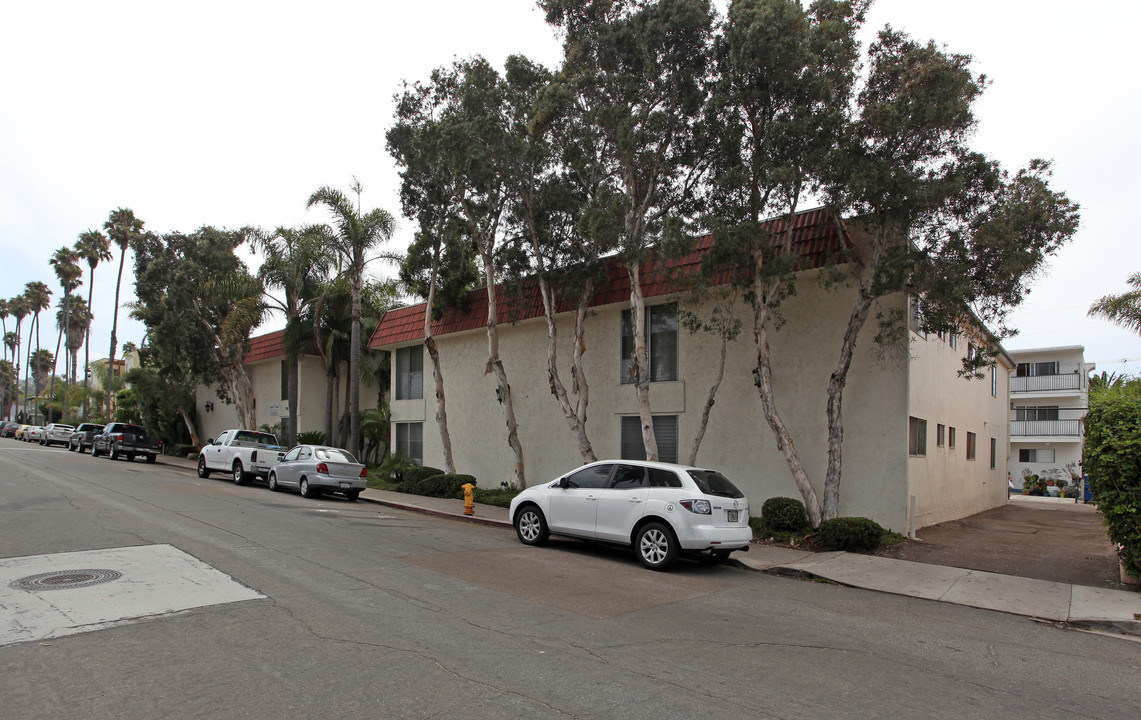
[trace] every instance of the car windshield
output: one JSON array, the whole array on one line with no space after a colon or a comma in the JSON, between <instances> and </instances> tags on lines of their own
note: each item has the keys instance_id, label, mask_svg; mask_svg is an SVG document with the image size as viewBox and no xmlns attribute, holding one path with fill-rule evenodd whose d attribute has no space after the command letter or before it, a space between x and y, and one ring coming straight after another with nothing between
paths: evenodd
<instances>
[{"instance_id":1,"label":"car windshield","mask_svg":"<svg viewBox=\"0 0 1141 720\"><path fill-rule=\"evenodd\" d=\"M701 491L706 494L734 498L741 498L745 496L733 483L718 472L707 470L689 470L688 473L698 486Z\"/></svg>"},{"instance_id":2,"label":"car windshield","mask_svg":"<svg viewBox=\"0 0 1141 720\"><path fill-rule=\"evenodd\" d=\"M346 451L340 449L330 448L317 448L314 455L320 460L325 460L335 462L355 463L356 461L352 455Z\"/></svg>"}]
</instances>

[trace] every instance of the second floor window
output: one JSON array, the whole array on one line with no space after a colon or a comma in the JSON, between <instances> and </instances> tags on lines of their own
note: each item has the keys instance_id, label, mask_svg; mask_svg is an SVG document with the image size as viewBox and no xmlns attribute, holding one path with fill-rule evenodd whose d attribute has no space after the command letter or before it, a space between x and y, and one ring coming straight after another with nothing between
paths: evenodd
<instances>
[{"instance_id":1,"label":"second floor window","mask_svg":"<svg viewBox=\"0 0 1141 720\"><path fill-rule=\"evenodd\" d=\"M422 346L413 346L405 348L400 348L395 351L395 399L399 400L408 399L423 399L423 355Z\"/></svg>"},{"instance_id":2,"label":"second floor window","mask_svg":"<svg viewBox=\"0 0 1141 720\"><path fill-rule=\"evenodd\" d=\"M673 304L651 306L645 309L645 322L647 353L649 361L649 378L651 382L677 381L678 377L678 323L677 306ZM630 383L629 373L634 347L633 325L630 310L623 310L621 319L622 349L620 382L624 384Z\"/></svg>"},{"instance_id":3,"label":"second floor window","mask_svg":"<svg viewBox=\"0 0 1141 720\"><path fill-rule=\"evenodd\" d=\"M1026 363L1018 363L1016 369L1016 377L1058 375L1060 372L1060 363L1056 361L1050 361L1048 362Z\"/></svg>"}]
</instances>

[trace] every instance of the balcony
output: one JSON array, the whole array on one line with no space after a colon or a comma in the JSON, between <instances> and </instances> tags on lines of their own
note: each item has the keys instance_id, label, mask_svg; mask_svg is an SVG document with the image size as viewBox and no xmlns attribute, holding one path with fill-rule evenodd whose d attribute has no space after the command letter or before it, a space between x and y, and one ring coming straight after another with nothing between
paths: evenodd
<instances>
[{"instance_id":1,"label":"balcony","mask_svg":"<svg viewBox=\"0 0 1141 720\"><path fill-rule=\"evenodd\" d=\"M1083 377L1077 373L1069 373L1065 374L1012 377L1010 381L1010 393L1027 392L1041 392L1075 390L1083 390Z\"/></svg>"},{"instance_id":2,"label":"balcony","mask_svg":"<svg viewBox=\"0 0 1141 720\"><path fill-rule=\"evenodd\" d=\"M1083 434L1083 421L1078 419L1060 419L1058 420L1015 420L1011 422L1011 439L1019 438L1056 437L1071 437L1079 440Z\"/></svg>"}]
</instances>

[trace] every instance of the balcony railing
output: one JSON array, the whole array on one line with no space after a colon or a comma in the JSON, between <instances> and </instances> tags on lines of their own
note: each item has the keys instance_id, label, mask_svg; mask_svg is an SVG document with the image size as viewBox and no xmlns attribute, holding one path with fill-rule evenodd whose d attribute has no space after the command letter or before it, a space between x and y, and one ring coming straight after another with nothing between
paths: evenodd
<instances>
[{"instance_id":1,"label":"balcony railing","mask_svg":"<svg viewBox=\"0 0 1141 720\"><path fill-rule=\"evenodd\" d=\"M1083 433L1083 424L1081 420L1075 419L1062 419L1060 420L1032 420L1020 421L1016 420L1011 422L1011 437L1040 437L1047 436L1080 438Z\"/></svg>"},{"instance_id":2,"label":"balcony railing","mask_svg":"<svg viewBox=\"0 0 1141 720\"><path fill-rule=\"evenodd\" d=\"M1010 381L1010 389L1011 393L1022 392L1031 392L1077 390L1082 389L1082 376L1077 373L1067 373L1067 374L1032 376L1012 377Z\"/></svg>"}]
</instances>

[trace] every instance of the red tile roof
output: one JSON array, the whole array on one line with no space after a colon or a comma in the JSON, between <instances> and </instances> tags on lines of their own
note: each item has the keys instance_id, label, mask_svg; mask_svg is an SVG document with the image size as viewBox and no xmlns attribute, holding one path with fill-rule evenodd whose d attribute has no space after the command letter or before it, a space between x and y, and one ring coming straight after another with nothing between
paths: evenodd
<instances>
[{"instance_id":1,"label":"red tile roof","mask_svg":"<svg viewBox=\"0 0 1141 720\"><path fill-rule=\"evenodd\" d=\"M243 363L247 364L258 361L276 358L281 358L285 357L284 338L284 330L250 338L250 349L243 359Z\"/></svg>"},{"instance_id":2,"label":"red tile roof","mask_svg":"<svg viewBox=\"0 0 1141 720\"><path fill-rule=\"evenodd\" d=\"M838 258L842 250L852 250L853 244L846 227L839 236L835 224L824 207L799 213L793 219L793 243L800 258L797 270L823 267ZM712 244L712 235L698 238L695 250L687 256L666 263L654 258L642 264L640 272L643 294L647 298L667 295L677 290L670 277L695 272ZM425 304L421 304L390 310L382 319L369 343L369 347L378 348L423 339ZM432 326L433 335L441 335L487 327L487 292L482 288L468 294L468 310L449 309ZM531 282L509 295L498 285L498 323L505 324L542 316L544 311L537 283ZM628 301L630 293L629 273L616 255L603 260L607 280L596 287L590 306L595 307ZM769 220L765 225L775 236L784 230L785 218ZM556 312L573 311L573 299L559 299ZM716 278L717 283L728 282L728 272Z\"/></svg>"}]
</instances>

